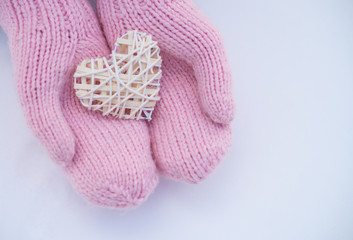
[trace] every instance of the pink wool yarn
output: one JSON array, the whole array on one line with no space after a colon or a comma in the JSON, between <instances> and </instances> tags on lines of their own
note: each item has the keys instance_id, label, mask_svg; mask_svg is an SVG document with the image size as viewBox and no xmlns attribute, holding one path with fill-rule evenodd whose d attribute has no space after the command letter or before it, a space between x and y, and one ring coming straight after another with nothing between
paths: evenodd
<instances>
[{"instance_id":1,"label":"pink wool yarn","mask_svg":"<svg viewBox=\"0 0 353 240\"><path fill-rule=\"evenodd\" d=\"M104 30L103 34L94 12L89 4L83 0L3 0L0 4L0 23L8 35L18 95L28 124L56 162L61 165L76 190L89 201L102 206L118 208L127 208L136 206L146 199L158 183L158 171L171 178L185 182L196 183L206 178L219 162L225 153L231 142L231 132L229 124L233 117L233 107L230 72L219 34L194 5L188 0L177 1L169 0L152 1L130 0L102 0L97 2L99 19ZM106 56L110 53L105 38L111 47L119 36L132 29L152 34L159 43L163 60L163 77L161 81L161 97L152 116L153 120L149 124L145 121L121 120L86 110L75 96L72 77L76 65L84 59Z\"/></svg>"}]
</instances>

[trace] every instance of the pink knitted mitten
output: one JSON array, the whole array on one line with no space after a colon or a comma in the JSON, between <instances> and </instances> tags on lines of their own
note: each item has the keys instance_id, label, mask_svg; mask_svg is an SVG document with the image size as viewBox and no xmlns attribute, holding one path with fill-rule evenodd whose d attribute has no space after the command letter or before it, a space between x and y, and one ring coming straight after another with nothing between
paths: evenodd
<instances>
[{"instance_id":1,"label":"pink knitted mitten","mask_svg":"<svg viewBox=\"0 0 353 240\"><path fill-rule=\"evenodd\" d=\"M135 206L146 198L153 190L158 180L156 168L151 156L150 139L146 121L130 121L118 120L112 117L104 117L99 113L87 111L75 96L72 76L77 64L86 58L99 57L110 54L95 15L87 1L79 0L0 0L0 23L7 33L13 62L18 95L29 125L39 139L48 150L52 158L62 166L76 190L91 202L104 206L121 208Z\"/></svg>"},{"instance_id":2,"label":"pink knitted mitten","mask_svg":"<svg viewBox=\"0 0 353 240\"><path fill-rule=\"evenodd\" d=\"M108 56L109 50L91 6L84 0L1 0L0 5L0 23L8 34L19 98L29 125L36 135L47 149L54 160L63 167L76 190L91 202L104 206L122 208L133 207L142 202L153 190L158 180L155 162L161 173L174 179L194 183L198 182L208 176L222 158L231 142L231 133L229 124L233 117L233 107L230 72L219 34L194 5L188 0L98 0L98 11L108 44L112 47L116 40L128 30L137 30L151 34L159 43L163 60L163 77L161 81L161 101L157 103L152 122L121 120L86 110L75 96L72 76L77 64L86 58Z\"/></svg>"},{"instance_id":3,"label":"pink knitted mitten","mask_svg":"<svg viewBox=\"0 0 353 240\"><path fill-rule=\"evenodd\" d=\"M157 104L150 126L154 158L161 173L172 178L192 183L196 183L203 179L214 169L225 153L231 142L231 132L229 124L233 117L233 102L231 90L231 76L220 35L213 26L190 0L97 0L98 13L108 43L112 48L117 38L128 30L136 29L143 32L150 33L159 44L163 61L163 77L161 81L161 99Z\"/></svg>"}]
</instances>

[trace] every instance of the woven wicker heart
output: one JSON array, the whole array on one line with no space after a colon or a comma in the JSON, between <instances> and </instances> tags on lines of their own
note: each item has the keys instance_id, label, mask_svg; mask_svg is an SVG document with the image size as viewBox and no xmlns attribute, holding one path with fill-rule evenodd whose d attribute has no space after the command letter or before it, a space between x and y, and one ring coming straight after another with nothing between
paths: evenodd
<instances>
[{"instance_id":1,"label":"woven wicker heart","mask_svg":"<svg viewBox=\"0 0 353 240\"><path fill-rule=\"evenodd\" d=\"M111 55L111 59L102 58L85 60L78 66L74 75L74 86L77 96L83 105L89 109L102 111L104 115L110 114L119 118L130 119L144 119L151 120L151 115L156 103L160 98L158 95L160 88L159 81L162 75L161 68L162 61L159 52L159 48L156 41L152 41L151 36L146 34L135 31L130 31L116 41L115 47Z\"/></svg>"}]
</instances>

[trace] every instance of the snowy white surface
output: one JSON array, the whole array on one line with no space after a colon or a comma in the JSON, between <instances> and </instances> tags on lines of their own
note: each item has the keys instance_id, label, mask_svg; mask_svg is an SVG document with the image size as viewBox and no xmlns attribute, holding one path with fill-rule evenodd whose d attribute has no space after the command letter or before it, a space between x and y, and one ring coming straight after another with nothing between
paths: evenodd
<instances>
[{"instance_id":1,"label":"snowy white surface","mask_svg":"<svg viewBox=\"0 0 353 240\"><path fill-rule=\"evenodd\" d=\"M0 34L0 69L1 77L0 100L1 104L0 135L0 239L12 240L113 239L241 239L298 240L353 239L353 16L353 2L346 0L247 1L233 0L197 0L196 3L220 30L224 37L234 74L234 92L237 103L237 116L234 122L233 146L221 164L208 180L198 185L181 184L162 178L154 194L140 208L127 212L99 208L88 204L74 192L62 172L51 160L27 127L14 91L10 58L6 36L2 30Z\"/></svg>"}]
</instances>

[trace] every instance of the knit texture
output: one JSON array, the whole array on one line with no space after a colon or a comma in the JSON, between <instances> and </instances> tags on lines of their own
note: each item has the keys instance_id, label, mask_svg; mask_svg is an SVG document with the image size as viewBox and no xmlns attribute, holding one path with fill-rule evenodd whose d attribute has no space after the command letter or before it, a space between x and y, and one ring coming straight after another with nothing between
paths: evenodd
<instances>
[{"instance_id":1,"label":"knit texture","mask_svg":"<svg viewBox=\"0 0 353 240\"><path fill-rule=\"evenodd\" d=\"M220 35L191 1L185 0L97 0L97 6L98 14L108 42L111 48L118 37L128 30L134 29L151 34L160 46L163 63L162 67L163 75L161 82L161 100L156 106L150 128L154 158L161 173L174 179L191 183L196 183L206 178L220 161L231 144L231 131L229 123L233 117L233 103L231 91L231 78L229 66L225 55Z\"/></svg>"},{"instance_id":2,"label":"knit texture","mask_svg":"<svg viewBox=\"0 0 353 240\"><path fill-rule=\"evenodd\" d=\"M103 25L106 37L110 46L116 41L117 33L121 34L128 29L136 29L153 35L162 49L176 57L185 61L193 68L197 82L197 87L198 95L203 111L216 122L228 124L234 117L234 106L231 89L231 71L225 53L221 36L217 30L213 25L190 0L97 0L98 14Z\"/></svg>"},{"instance_id":3,"label":"knit texture","mask_svg":"<svg viewBox=\"0 0 353 240\"><path fill-rule=\"evenodd\" d=\"M79 192L90 202L107 207L127 208L136 206L141 202L152 192L158 181L158 177L151 153L150 140L146 121L128 121L118 120L112 117L104 117L98 113L87 111L76 98L73 87L73 73L78 63L84 59L108 55L109 51L95 15L91 7L86 1L78 0L2 0L0 4L0 22L8 35L14 70L17 92L26 118L30 127L46 148L53 159L62 166L75 188Z\"/></svg>"},{"instance_id":4,"label":"knit texture","mask_svg":"<svg viewBox=\"0 0 353 240\"><path fill-rule=\"evenodd\" d=\"M157 166L159 171L170 178L191 183L200 182L210 174L224 155L231 143L231 131L229 123L233 117L233 106L230 71L219 33L189 0L99 0L97 9L105 34L104 38L94 12L89 4L84 0L1 0L0 5L0 23L8 35L18 95L29 126L47 149L51 157L64 169L75 189L89 201L102 206L118 208L128 208L136 206L146 199L158 182ZM76 96L73 87L73 74L76 67L83 59L107 56L109 52L105 37L112 48L117 38L134 29L151 34L159 42L163 63L160 95L161 99L156 106L152 122L115 119L110 116L103 116L98 112L87 111Z\"/></svg>"}]
</instances>

